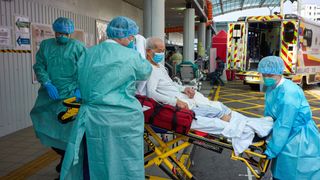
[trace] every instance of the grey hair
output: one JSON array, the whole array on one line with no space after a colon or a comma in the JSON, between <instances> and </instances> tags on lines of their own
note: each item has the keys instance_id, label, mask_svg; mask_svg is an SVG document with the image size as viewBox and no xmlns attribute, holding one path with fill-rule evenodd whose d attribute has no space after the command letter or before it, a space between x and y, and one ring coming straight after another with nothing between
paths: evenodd
<instances>
[{"instance_id":1,"label":"grey hair","mask_svg":"<svg viewBox=\"0 0 320 180\"><path fill-rule=\"evenodd\" d=\"M163 40L157 37L149 37L151 38L147 38L146 43L146 49L153 49L157 48L156 44L160 42L163 43L164 43Z\"/></svg>"}]
</instances>

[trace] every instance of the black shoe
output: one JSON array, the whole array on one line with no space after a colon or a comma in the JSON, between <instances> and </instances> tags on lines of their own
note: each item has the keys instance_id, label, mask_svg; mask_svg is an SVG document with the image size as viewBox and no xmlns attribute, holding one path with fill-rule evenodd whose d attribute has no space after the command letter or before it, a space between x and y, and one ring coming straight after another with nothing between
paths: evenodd
<instances>
[{"instance_id":1,"label":"black shoe","mask_svg":"<svg viewBox=\"0 0 320 180\"><path fill-rule=\"evenodd\" d=\"M56 172L60 173L61 172L61 168L62 164L61 162L56 166L55 170L56 168Z\"/></svg>"}]
</instances>

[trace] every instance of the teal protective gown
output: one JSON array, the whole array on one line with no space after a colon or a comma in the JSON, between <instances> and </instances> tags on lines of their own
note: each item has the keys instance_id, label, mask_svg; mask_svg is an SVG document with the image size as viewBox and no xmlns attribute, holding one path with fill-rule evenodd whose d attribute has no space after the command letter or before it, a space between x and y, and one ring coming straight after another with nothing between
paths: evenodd
<instances>
[{"instance_id":1,"label":"teal protective gown","mask_svg":"<svg viewBox=\"0 0 320 180\"><path fill-rule=\"evenodd\" d=\"M267 149L265 153L271 158L274 158L272 164L272 173L275 178L283 180L315 180L320 179L320 135L315 123L312 119L312 112L301 88L289 80L285 79L284 82L274 89L268 89L265 96L265 116L271 116L275 121L270 141L267 145Z\"/></svg>"},{"instance_id":2,"label":"teal protective gown","mask_svg":"<svg viewBox=\"0 0 320 180\"><path fill-rule=\"evenodd\" d=\"M40 45L40 48L36 55L36 62L33 67L38 80L41 84L35 104L30 113L36 135L44 145L61 149L65 149L69 138L73 123L67 124L68 125L59 123L57 117L60 112L67 109L62 104L62 100L73 96L77 83L77 62L82 54L86 50L83 44L76 40L70 39L68 43L63 45L57 43L56 38L44 40ZM61 100L55 101L49 98L47 91L43 85L50 80L57 89Z\"/></svg>"},{"instance_id":3,"label":"teal protective gown","mask_svg":"<svg viewBox=\"0 0 320 180\"><path fill-rule=\"evenodd\" d=\"M144 179L143 135L144 129L144 117L141 105L135 97L135 82L146 80L150 76L152 69L151 64L136 51L123 46L111 40L107 41L89 49L81 58L78 64L79 76L79 84L82 97L82 103L72 132L72 136L67 148L60 179L82 179L83 147L82 139L85 133L88 152L88 158L90 174L90 179L102 179L123 180L121 179L139 180Z\"/></svg>"}]
</instances>

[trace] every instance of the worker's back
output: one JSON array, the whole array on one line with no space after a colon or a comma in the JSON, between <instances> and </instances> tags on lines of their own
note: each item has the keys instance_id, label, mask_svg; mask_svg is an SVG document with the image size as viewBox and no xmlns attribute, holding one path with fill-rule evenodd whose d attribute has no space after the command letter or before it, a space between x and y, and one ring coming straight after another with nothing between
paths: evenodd
<instances>
[{"instance_id":1,"label":"worker's back","mask_svg":"<svg viewBox=\"0 0 320 180\"><path fill-rule=\"evenodd\" d=\"M85 103L94 104L99 104L132 108L132 103L136 102L137 107L139 105L134 96L135 92L135 81L140 80L146 80L147 76L151 73L151 65L146 60L142 58L140 54L134 50L120 45L114 42L105 42L91 48L86 52L85 57L82 57L79 63L79 77L78 81L80 86L82 97Z\"/></svg>"}]
</instances>

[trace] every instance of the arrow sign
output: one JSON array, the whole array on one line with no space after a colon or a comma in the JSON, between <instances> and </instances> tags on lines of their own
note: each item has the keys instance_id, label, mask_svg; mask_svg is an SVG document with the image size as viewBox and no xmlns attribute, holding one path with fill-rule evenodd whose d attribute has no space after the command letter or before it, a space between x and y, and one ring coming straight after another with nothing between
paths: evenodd
<instances>
[{"instance_id":1,"label":"arrow sign","mask_svg":"<svg viewBox=\"0 0 320 180\"><path fill-rule=\"evenodd\" d=\"M25 21L21 21L19 18L16 22L16 25L20 31L20 28L30 28L30 22Z\"/></svg>"},{"instance_id":2,"label":"arrow sign","mask_svg":"<svg viewBox=\"0 0 320 180\"><path fill-rule=\"evenodd\" d=\"M17 42L19 46L24 45L26 45L30 44L30 39L28 38L22 38L19 36L17 40Z\"/></svg>"}]
</instances>

